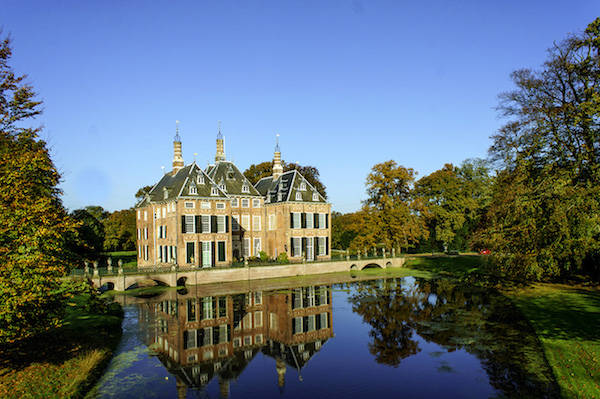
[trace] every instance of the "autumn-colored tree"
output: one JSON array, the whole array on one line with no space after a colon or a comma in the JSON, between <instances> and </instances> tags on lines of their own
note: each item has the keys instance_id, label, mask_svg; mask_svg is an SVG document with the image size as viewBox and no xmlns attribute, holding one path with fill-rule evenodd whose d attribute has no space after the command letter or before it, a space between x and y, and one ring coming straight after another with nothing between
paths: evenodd
<instances>
[{"instance_id":1,"label":"autumn-colored tree","mask_svg":"<svg viewBox=\"0 0 600 399\"><path fill-rule=\"evenodd\" d=\"M494 187L485 227L479 234L479 241L493 249L496 268L507 274L536 279L559 276L575 271L586 270L599 276L600 272L600 116L600 17L588 26L583 34L569 37L549 50L549 57L540 71L520 70L511 74L517 89L501 95L499 109L504 117L511 118L493 138L490 154L502 170Z\"/></svg>"},{"instance_id":2,"label":"autumn-colored tree","mask_svg":"<svg viewBox=\"0 0 600 399\"><path fill-rule=\"evenodd\" d=\"M28 119L40 114L40 102L35 100L35 94L32 87L25 83L25 76L16 76L8 63L11 56L10 39L5 37L0 43L0 344L7 344L51 328L59 324L66 294L61 288L60 278L71 266L70 259L65 249L66 237L75 233L76 224L63 208L58 187L60 176L50 158L45 142L38 138L40 129L25 127Z\"/></svg>"},{"instance_id":3,"label":"autumn-colored tree","mask_svg":"<svg viewBox=\"0 0 600 399\"><path fill-rule=\"evenodd\" d=\"M146 194L154 187L149 185L148 186L144 186L139 189L138 190L135 194L136 203L137 202L138 202L145 198Z\"/></svg>"},{"instance_id":4,"label":"autumn-colored tree","mask_svg":"<svg viewBox=\"0 0 600 399\"><path fill-rule=\"evenodd\" d=\"M112 212L103 222L105 232L104 247L105 251L116 251L131 250L135 249L136 243L136 228L135 209L126 209Z\"/></svg>"},{"instance_id":5,"label":"autumn-colored tree","mask_svg":"<svg viewBox=\"0 0 600 399\"><path fill-rule=\"evenodd\" d=\"M282 160L282 165L284 172L292 170L296 170L302 174L306 179L325 199L327 198L326 187L320 180L320 174L317 168L313 166L304 166L294 163L287 163ZM245 177L249 180L252 185L256 184L261 178L272 176L272 162L262 162L262 163L250 165L243 173Z\"/></svg>"},{"instance_id":6,"label":"autumn-colored tree","mask_svg":"<svg viewBox=\"0 0 600 399\"><path fill-rule=\"evenodd\" d=\"M364 203L360 215L361 223L358 234L352 242L351 248L360 249L379 244L383 244L388 249L394 247L399 249L412 247L420 240L428 237L428 231L421 213L425 209L421 199L413 195L414 170L397 165L394 160L374 165L372 172L368 175L366 184L368 197Z\"/></svg>"}]
</instances>

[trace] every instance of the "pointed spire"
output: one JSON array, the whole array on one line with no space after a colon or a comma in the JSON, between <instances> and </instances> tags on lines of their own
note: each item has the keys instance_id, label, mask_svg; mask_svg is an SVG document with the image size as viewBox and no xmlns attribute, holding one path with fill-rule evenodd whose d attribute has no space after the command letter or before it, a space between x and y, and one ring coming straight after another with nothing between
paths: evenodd
<instances>
[{"instance_id":1,"label":"pointed spire","mask_svg":"<svg viewBox=\"0 0 600 399\"><path fill-rule=\"evenodd\" d=\"M276 143L275 150L273 151L278 152L280 152L279 141L279 136L281 135L277 134L276 135Z\"/></svg>"},{"instance_id":2,"label":"pointed spire","mask_svg":"<svg viewBox=\"0 0 600 399\"><path fill-rule=\"evenodd\" d=\"M176 133L174 138L174 142L181 142L181 138L179 134L179 120L176 120Z\"/></svg>"},{"instance_id":3,"label":"pointed spire","mask_svg":"<svg viewBox=\"0 0 600 399\"><path fill-rule=\"evenodd\" d=\"M215 161L217 162L226 160L225 156L224 141L223 136L221 132L221 121L219 121L218 124L218 131L216 143L216 150Z\"/></svg>"},{"instance_id":4,"label":"pointed spire","mask_svg":"<svg viewBox=\"0 0 600 399\"><path fill-rule=\"evenodd\" d=\"M176 124L176 132L173 143L173 147L174 151L173 155L172 168L173 166L172 173L173 175L177 173L180 169L182 169L184 165L184 161L182 155L182 146L181 139L179 133L179 122L177 119Z\"/></svg>"},{"instance_id":5,"label":"pointed spire","mask_svg":"<svg viewBox=\"0 0 600 399\"><path fill-rule=\"evenodd\" d=\"M275 180L280 177L283 173L283 168L281 162L281 156L279 144L279 134L276 134L276 144L274 153L273 164L273 170L272 177L273 175L273 180Z\"/></svg>"}]
</instances>

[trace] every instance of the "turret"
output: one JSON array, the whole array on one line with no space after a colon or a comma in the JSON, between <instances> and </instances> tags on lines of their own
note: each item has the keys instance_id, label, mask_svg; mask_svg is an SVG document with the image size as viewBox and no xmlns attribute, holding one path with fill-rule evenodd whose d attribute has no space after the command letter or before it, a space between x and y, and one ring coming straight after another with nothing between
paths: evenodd
<instances>
[{"instance_id":1,"label":"turret","mask_svg":"<svg viewBox=\"0 0 600 399\"><path fill-rule=\"evenodd\" d=\"M174 138L173 144L174 148L174 153L172 165L172 175L176 174L178 171L184 167L184 161L182 155L182 146L181 139L179 133L179 121L176 121L176 134Z\"/></svg>"},{"instance_id":2,"label":"turret","mask_svg":"<svg viewBox=\"0 0 600 399\"><path fill-rule=\"evenodd\" d=\"M225 156L224 141L223 136L221 132L221 123L219 120L218 135L217 133L216 147L216 151L215 162L224 161L226 160Z\"/></svg>"},{"instance_id":3,"label":"turret","mask_svg":"<svg viewBox=\"0 0 600 399\"><path fill-rule=\"evenodd\" d=\"M273 180L275 180L281 176L283 172L283 168L281 162L281 154L279 144L279 134L277 134L276 137L276 144L274 152L273 165L273 170L272 177L273 175Z\"/></svg>"}]
</instances>

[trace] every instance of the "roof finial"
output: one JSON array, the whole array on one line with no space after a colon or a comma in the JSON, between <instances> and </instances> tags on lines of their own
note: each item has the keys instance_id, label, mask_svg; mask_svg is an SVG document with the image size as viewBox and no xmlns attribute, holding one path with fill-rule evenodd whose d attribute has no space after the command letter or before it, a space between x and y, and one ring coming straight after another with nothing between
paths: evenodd
<instances>
[{"instance_id":1,"label":"roof finial","mask_svg":"<svg viewBox=\"0 0 600 399\"><path fill-rule=\"evenodd\" d=\"M276 135L276 141L275 152L280 152L279 141L279 136L281 135L277 134Z\"/></svg>"},{"instance_id":2,"label":"roof finial","mask_svg":"<svg viewBox=\"0 0 600 399\"><path fill-rule=\"evenodd\" d=\"M179 133L179 120L176 120L176 134L174 138L174 141L179 142L181 142L181 139Z\"/></svg>"}]
</instances>

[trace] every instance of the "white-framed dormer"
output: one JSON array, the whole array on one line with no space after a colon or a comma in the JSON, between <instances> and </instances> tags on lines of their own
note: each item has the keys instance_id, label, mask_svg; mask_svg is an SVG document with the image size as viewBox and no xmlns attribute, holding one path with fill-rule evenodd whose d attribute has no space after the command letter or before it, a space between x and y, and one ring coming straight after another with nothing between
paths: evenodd
<instances>
[{"instance_id":1,"label":"white-framed dormer","mask_svg":"<svg viewBox=\"0 0 600 399\"><path fill-rule=\"evenodd\" d=\"M302 201L302 196L301 192L297 191L295 196L295 200L298 201Z\"/></svg>"},{"instance_id":2,"label":"white-framed dormer","mask_svg":"<svg viewBox=\"0 0 600 399\"><path fill-rule=\"evenodd\" d=\"M249 185L246 183L245 182L242 186L242 190L241 188L242 193L250 193Z\"/></svg>"},{"instance_id":3,"label":"white-framed dormer","mask_svg":"<svg viewBox=\"0 0 600 399\"><path fill-rule=\"evenodd\" d=\"M211 189L211 196L218 196L219 194L219 189L216 187L214 185Z\"/></svg>"},{"instance_id":4,"label":"white-framed dormer","mask_svg":"<svg viewBox=\"0 0 600 399\"><path fill-rule=\"evenodd\" d=\"M197 193L197 187L195 186L190 186L189 189L189 195L197 195L198 191Z\"/></svg>"},{"instance_id":5,"label":"white-framed dormer","mask_svg":"<svg viewBox=\"0 0 600 399\"><path fill-rule=\"evenodd\" d=\"M204 177L202 174L198 174L196 180L197 184L205 184Z\"/></svg>"},{"instance_id":6,"label":"white-framed dormer","mask_svg":"<svg viewBox=\"0 0 600 399\"><path fill-rule=\"evenodd\" d=\"M319 194L317 192L313 192L312 197L312 201L318 201L319 199Z\"/></svg>"}]
</instances>

